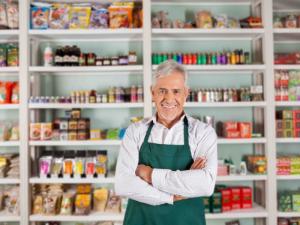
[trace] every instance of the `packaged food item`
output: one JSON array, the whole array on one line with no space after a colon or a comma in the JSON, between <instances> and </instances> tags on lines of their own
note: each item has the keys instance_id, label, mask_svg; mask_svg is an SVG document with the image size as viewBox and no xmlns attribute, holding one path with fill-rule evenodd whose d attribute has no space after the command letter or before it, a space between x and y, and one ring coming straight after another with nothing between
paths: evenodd
<instances>
[{"instance_id":1,"label":"packaged food item","mask_svg":"<svg viewBox=\"0 0 300 225\"><path fill-rule=\"evenodd\" d=\"M88 118L82 118L78 120L78 124L77 127L78 125L78 130L86 130L90 129L90 119Z\"/></svg>"},{"instance_id":2,"label":"packaged food item","mask_svg":"<svg viewBox=\"0 0 300 225\"><path fill-rule=\"evenodd\" d=\"M65 158L63 164L63 176L65 177L69 177L73 176L74 166L75 162L74 159L74 155L75 155L74 151L69 151L65 153Z\"/></svg>"},{"instance_id":3,"label":"packaged food item","mask_svg":"<svg viewBox=\"0 0 300 225\"><path fill-rule=\"evenodd\" d=\"M223 14L225 15L220 15L215 17L216 22L215 23L215 28L226 28L227 26L228 21L227 20L227 15Z\"/></svg>"},{"instance_id":4,"label":"packaged food item","mask_svg":"<svg viewBox=\"0 0 300 225\"><path fill-rule=\"evenodd\" d=\"M98 151L96 159L96 173L98 177L103 177L107 175L107 165L108 161L107 152L106 150L101 150L103 151Z\"/></svg>"},{"instance_id":5,"label":"packaged food item","mask_svg":"<svg viewBox=\"0 0 300 225\"><path fill-rule=\"evenodd\" d=\"M285 19L285 28L297 28L297 19L295 15L288 15Z\"/></svg>"},{"instance_id":6,"label":"packaged food item","mask_svg":"<svg viewBox=\"0 0 300 225\"><path fill-rule=\"evenodd\" d=\"M90 194L91 192L92 187L91 186L90 184L80 184L76 186L76 193L79 194Z\"/></svg>"},{"instance_id":7,"label":"packaged food item","mask_svg":"<svg viewBox=\"0 0 300 225\"><path fill-rule=\"evenodd\" d=\"M51 140L52 138L52 123L41 123L41 140Z\"/></svg>"},{"instance_id":8,"label":"packaged food item","mask_svg":"<svg viewBox=\"0 0 300 225\"><path fill-rule=\"evenodd\" d=\"M71 8L71 16L69 28L72 29L87 29L89 25L89 21L91 13L91 8L89 4L73 4Z\"/></svg>"},{"instance_id":9,"label":"packaged food item","mask_svg":"<svg viewBox=\"0 0 300 225\"><path fill-rule=\"evenodd\" d=\"M0 3L0 29L7 29L8 27L7 17L6 8L4 3Z\"/></svg>"},{"instance_id":10,"label":"packaged food item","mask_svg":"<svg viewBox=\"0 0 300 225\"><path fill-rule=\"evenodd\" d=\"M63 166L63 152L59 151L58 151L54 153L54 157L52 161L51 172L51 177L56 177L56 178L60 176L61 174L62 176Z\"/></svg>"},{"instance_id":11,"label":"packaged food item","mask_svg":"<svg viewBox=\"0 0 300 225\"><path fill-rule=\"evenodd\" d=\"M41 123L31 123L30 126L30 140L40 140L41 138Z\"/></svg>"},{"instance_id":12,"label":"packaged food item","mask_svg":"<svg viewBox=\"0 0 300 225\"><path fill-rule=\"evenodd\" d=\"M90 140L101 140L101 130L99 129L94 129L90 131Z\"/></svg>"},{"instance_id":13,"label":"packaged food item","mask_svg":"<svg viewBox=\"0 0 300 225\"><path fill-rule=\"evenodd\" d=\"M59 211L60 201L60 197L61 196L48 193L43 199L43 213L46 215L56 215Z\"/></svg>"},{"instance_id":14,"label":"packaged food item","mask_svg":"<svg viewBox=\"0 0 300 225\"><path fill-rule=\"evenodd\" d=\"M67 141L69 137L68 136L68 131L66 130L60 130L59 133L59 140L62 141Z\"/></svg>"},{"instance_id":15,"label":"packaged food item","mask_svg":"<svg viewBox=\"0 0 300 225\"><path fill-rule=\"evenodd\" d=\"M78 130L77 135L77 140L88 140L89 138L89 130Z\"/></svg>"},{"instance_id":16,"label":"packaged food item","mask_svg":"<svg viewBox=\"0 0 300 225\"><path fill-rule=\"evenodd\" d=\"M85 173L85 151L80 151L76 153L78 154L77 155L75 159L75 165L74 176L77 177L82 177Z\"/></svg>"},{"instance_id":17,"label":"packaged food item","mask_svg":"<svg viewBox=\"0 0 300 225\"><path fill-rule=\"evenodd\" d=\"M108 22L109 18L108 11L107 9L100 5L93 5L90 19L90 23L89 28L108 28Z\"/></svg>"},{"instance_id":18,"label":"packaged food item","mask_svg":"<svg viewBox=\"0 0 300 225\"><path fill-rule=\"evenodd\" d=\"M31 4L31 25L32 29L48 29L49 16L51 5L46 3L38 3L36 2Z\"/></svg>"},{"instance_id":19,"label":"packaged food item","mask_svg":"<svg viewBox=\"0 0 300 225\"><path fill-rule=\"evenodd\" d=\"M72 214L73 204L73 194L71 193L65 193L62 198L60 210L60 214L65 215L70 215Z\"/></svg>"},{"instance_id":20,"label":"packaged food item","mask_svg":"<svg viewBox=\"0 0 300 225\"><path fill-rule=\"evenodd\" d=\"M112 4L108 9L109 13L109 22L110 28L114 29L119 28L132 28L133 18L133 14L132 16L133 10L133 3L123 3L125 4L120 6Z\"/></svg>"},{"instance_id":21,"label":"packaged food item","mask_svg":"<svg viewBox=\"0 0 300 225\"><path fill-rule=\"evenodd\" d=\"M9 130L8 124L2 123L0 123L0 141L5 141L9 140L10 135Z\"/></svg>"},{"instance_id":22,"label":"packaged food item","mask_svg":"<svg viewBox=\"0 0 300 225\"><path fill-rule=\"evenodd\" d=\"M227 22L227 28L240 28L240 24L238 20L234 18L230 17L228 17Z\"/></svg>"},{"instance_id":23,"label":"packaged food item","mask_svg":"<svg viewBox=\"0 0 300 225\"><path fill-rule=\"evenodd\" d=\"M19 128L18 123L13 123L12 128L11 126L10 136L9 140L12 141L18 141L19 139Z\"/></svg>"},{"instance_id":24,"label":"packaged food item","mask_svg":"<svg viewBox=\"0 0 300 225\"><path fill-rule=\"evenodd\" d=\"M33 208L32 210L33 214L42 214L43 212L43 199L42 195L35 195L34 197L33 204Z\"/></svg>"},{"instance_id":25,"label":"packaged food item","mask_svg":"<svg viewBox=\"0 0 300 225\"><path fill-rule=\"evenodd\" d=\"M74 119L80 119L81 115L81 109L72 109L71 114L71 118Z\"/></svg>"},{"instance_id":26,"label":"packaged food item","mask_svg":"<svg viewBox=\"0 0 300 225\"><path fill-rule=\"evenodd\" d=\"M60 118L59 121L59 129L62 130L68 130L68 129L69 125L68 127L69 122L68 124L68 119L66 118Z\"/></svg>"},{"instance_id":27,"label":"packaged food item","mask_svg":"<svg viewBox=\"0 0 300 225\"><path fill-rule=\"evenodd\" d=\"M19 64L19 52L18 48L16 44L10 44L7 49L7 66L13 67L17 67Z\"/></svg>"},{"instance_id":28,"label":"packaged food item","mask_svg":"<svg viewBox=\"0 0 300 225\"><path fill-rule=\"evenodd\" d=\"M50 12L49 27L52 29L68 29L69 27L69 20L70 6L67 4L59 3L55 3L54 5L53 3Z\"/></svg>"},{"instance_id":29,"label":"packaged food item","mask_svg":"<svg viewBox=\"0 0 300 225\"><path fill-rule=\"evenodd\" d=\"M206 29L213 28L213 22L211 13L208 11L199 11L198 13L197 11L195 18L196 16L196 22L197 28L204 28Z\"/></svg>"},{"instance_id":30,"label":"packaged food item","mask_svg":"<svg viewBox=\"0 0 300 225\"><path fill-rule=\"evenodd\" d=\"M77 137L78 135L76 130L69 130L68 133L68 140L72 141L77 140Z\"/></svg>"},{"instance_id":31,"label":"packaged food item","mask_svg":"<svg viewBox=\"0 0 300 225\"><path fill-rule=\"evenodd\" d=\"M88 215L90 213L91 209L91 198L90 194L78 194L76 195L75 204L75 214L78 215Z\"/></svg>"},{"instance_id":32,"label":"packaged food item","mask_svg":"<svg viewBox=\"0 0 300 225\"><path fill-rule=\"evenodd\" d=\"M239 122L238 125L240 133L240 137L243 138L251 138L252 128L251 123L243 122Z\"/></svg>"},{"instance_id":33,"label":"packaged food item","mask_svg":"<svg viewBox=\"0 0 300 225\"><path fill-rule=\"evenodd\" d=\"M7 61L6 48L5 46L0 44L0 67L6 67L7 65Z\"/></svg>"},{"instance_id":34,"label":"packaged food item","mask_svg":"<svg viewBox=\"0 0 300 225\"><path fill-rule=\"evenodd\" d=\"M19 82L13 82L13 85L11 97L11 103L14 104L18 104L19 102Z\"/></svg>"},{"instance_id":35,"label":"packaged food item","mask_svg":"<svg viewBox=\"0 0 300 225\"><path fill-rule=\"evenodd\" d=\"M93 177L95 173L95 167L96 163L95 161L96 155L96 151L90 151L89 150L88 155L86 159L85 166L85 173L87 177Z\"/></svg>"},{"instance_id":36,"label":"packaged food item","mask_svg":"<svg viewBox=\"0 0 300 225\"><path fill-rule=\"evenodd\" d=\"M119 135L119 129L117 128L113 129L108 129L107 133L107 137L105 138L112 140L117 140Z\"/></svg>"},{"instance_id":37,"label":"packaged food item","mask_svg":"<svg viewBox=\"0 0 300 225\"><path fill-rule=\"evenodd\" d=\"M104 188L102 188L94 190L93 197L94 206L94 210L98 212L104 212L107 202L108 198L108 194L109 194L108 190Z\"/></svg>"},{"instance_id":38,"label":"packaged food item","mask_svg":"<svg viewBox=\"0 0 300 225\"><path fill-rule=\"evenodd\" d=\"M14 186L10 187L7 187L4 191L4 197L5 195L4 204L4 210L11 214L16 215L20 214L19 213L19 201L20 191L18 186Z\"/></svg>"},{"instance_id":39,"label":"packaged food item","mask_svg":"<svg viewBox=\"0 0 300 225\"><path fill-rule=\"evenodd\" d=\"M51 169L52 160L52 156L44 156L39 159L39 173L40 177L48 177L46 176L50 175Z\"/></svg>"},{"instance_id":40,"label":"packaged food item","mask_svg":"<svg viewBox=\"0 0 300 225\"><path fill-rule=\"evenodd\" d=\"M7 5L6 10L7 8L7 16L8 28L11 29L18 29L19 27L19 9L18 4L12 2L8 2Z\"/></svg>"},{"instance_id":41,"label":"packaged food item","mask_svg":"<svg viewBox=\"0 0 300 225\"><path fill-rule=\"evenodd\" d=\"M110 196L106 207L105 212L114 213L120 213L121 211L121 199L120 197L115 195L113 191L110 191Z\"/></svg>"}]
</instances>

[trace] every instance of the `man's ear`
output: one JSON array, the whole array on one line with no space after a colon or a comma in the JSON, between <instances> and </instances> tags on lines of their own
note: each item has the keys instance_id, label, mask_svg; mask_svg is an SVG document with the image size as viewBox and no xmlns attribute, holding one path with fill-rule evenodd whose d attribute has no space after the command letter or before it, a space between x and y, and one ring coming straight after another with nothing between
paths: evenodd
<instances>
[{"instance_id":1,"label":"man's ear","mask_svg":"<svg viewBox=\"0 0 300 225\"><path fill-rule=\"evenodd\" d=\"M150 86L151 96L152 94L152 100L154 97L154 89L153 85Z\"/></svg>"}]
</instances>

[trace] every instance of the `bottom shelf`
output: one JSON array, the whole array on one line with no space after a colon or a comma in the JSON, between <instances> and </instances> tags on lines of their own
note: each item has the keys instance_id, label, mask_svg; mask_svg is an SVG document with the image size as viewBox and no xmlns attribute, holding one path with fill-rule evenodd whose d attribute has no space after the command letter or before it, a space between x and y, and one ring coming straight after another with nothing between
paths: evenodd
<instances>
[{"instance_id":1,"label":"bottom shelf","mask_svg":"<svg viewBox=\"0 0 300 225\"><path fill-rule=\"evenodd\" d=\"M91 213L91 214L84 216L78 216L74 215L68 216L57 215L57 216L35 215L31 215L30 217L30 221L37 221L35 222L42 221L59 221L63 222L82 221L86 221L90 222L95 221L123 221L124 215L124 214L99 213L98 213ZM246 218L263 218L267 217L268 214L266 210L262 207L258 205L253 205L255 206L251 209L247 209L235 210L224 213L206 214L206 219L225 219Z\"/></svg>"}]
</instances>

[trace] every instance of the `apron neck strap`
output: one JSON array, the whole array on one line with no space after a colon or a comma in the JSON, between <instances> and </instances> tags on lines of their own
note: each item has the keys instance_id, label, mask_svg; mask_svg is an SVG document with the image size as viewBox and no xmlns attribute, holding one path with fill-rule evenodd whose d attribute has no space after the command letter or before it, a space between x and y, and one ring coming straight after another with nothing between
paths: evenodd
<instances>
[{"instance_id":1,"label":"apron neck strap","mask_svg":"<svg viewBox=\"0 0 300 225\"><path fill-rule=\"evenodd\" d=\"M183 121L184 123L184 144L185 146L189 146L188 130L188 121L186 116L185 116ZM151 121L149 127L148 127L146 135L144 139L144 142L148 142L149 136L150 138L151 131L154 125L153 121Z\"/></svg>"}]
</instances>

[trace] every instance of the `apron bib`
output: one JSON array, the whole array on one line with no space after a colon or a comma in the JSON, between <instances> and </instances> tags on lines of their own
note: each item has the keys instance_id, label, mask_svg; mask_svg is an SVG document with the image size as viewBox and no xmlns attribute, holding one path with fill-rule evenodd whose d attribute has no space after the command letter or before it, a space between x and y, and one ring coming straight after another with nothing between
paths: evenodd
<instances>
[{"instance_id":1,"label":"apron bib","mask_svg":"<svg viewBox=\"0 0 300 225\"><path fill-rule=\"evenodd\" d=\"M124 225L206 225L205 218L203 200L201 197L196 197L174 202L174 205L165 204L154 206L143 203L130 199L129 198L124 220ZM154 125L152 121L148 129L139 153L139 164L143 164L157 169L184 170L189 170L193 162L193 160L189 146L188 137L188 121L186 117L184 119L184 145L177 145L161 144L149 143L148 141L153 125Z\"/></svg>"}]
</instances>

